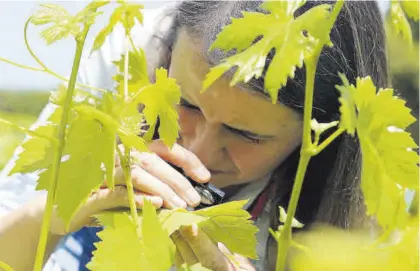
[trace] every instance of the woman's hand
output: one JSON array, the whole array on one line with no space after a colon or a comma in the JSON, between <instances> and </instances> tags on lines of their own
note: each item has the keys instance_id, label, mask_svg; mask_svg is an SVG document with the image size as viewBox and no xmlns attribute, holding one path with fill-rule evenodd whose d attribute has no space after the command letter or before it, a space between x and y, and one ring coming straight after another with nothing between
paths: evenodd
<instances>
[{"instance_id":1,"label":"woman's hand","mask_svg":"<svg viewBox=\"0 0 420 271\"><path fill-rule=\"evenodd\" d=\"M215 244L204 232L199 230L198 226L196 224L186 227L187 226L182 227L171 236L177 248L175 259L176 266L179 268L184 262L190 265L200 262L202 266L214 271L255 271L255 269L248 259L236 254L232 255L226 247L221 243Z\"/></svg>"},{"instance_id":2,"label":"woman's hand","mask_svg":"<svg viewBox=\"0 0 420 271\"><path fill-rule=\"evenodd\" d=\"M185 177L173 168L168 162L173 164L183 169L185 173L198 182L208 182L210 179L210 174L201 162L194 154L177 144L171 149L167 148L161 141L154 141L149 145L150 153L131 152L132 160L131 175L134 189L137 208L142 209L144 197L150 201L157 208L184 208L188 205L194 207L200 203L200 196ZM69 230L65 231L65 226L63 222L55 212L52 219L51 228L51 233L55 235L64 235L68 233L77 231L84 226L95 225L94 215L106 210L117 208L125 207L129 208L129 204L125 180L122 168L116 156L115 171L115 188L112 190L105 185L100 189L92 194L76 213L70 224ZM44 209L46 198L43 197L30 204L33 216L41 218Z\"/></svg>"},{"instance_id":3,"label":"woman's hand","mask_svg":"<svg viewBox=\"0 0 420 271\"><path fill-rule=\"evenodd\" d=\"M191 152L176 143L171 150L160 141L154 141L148 147L152 153L142 152L132 152L133 161L131 171L134 188L139 191L152 195L158 196L163 199L163 207L168 209L177 208L185 208L189 206L195 207L200 203L201 197L186 178L169 164L170 163L183 169L186 175L198 182L204 183L210 181L210 173L196 156ZM123 170L119 165L116 170L115 179L116 185L125 185Z\"/></svg>"}]
</instances>

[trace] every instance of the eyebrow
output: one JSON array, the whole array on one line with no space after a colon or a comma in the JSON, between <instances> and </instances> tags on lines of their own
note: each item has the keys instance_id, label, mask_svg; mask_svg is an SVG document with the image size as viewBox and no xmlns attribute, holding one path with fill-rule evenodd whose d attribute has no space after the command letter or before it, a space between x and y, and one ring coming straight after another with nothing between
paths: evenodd
<instances>
[{"instance_id":1,"label":"eyebrow","mask_svg":"<svg viewBox=\"0 0 420 271\"><path fill-rule=\"evenodd\" d=\"M244 83L245 82L239 82L235 85L243 90L248 91L259 94L268 99L271 101L271 97L270 96L261 85L257 83L255 78L251 78L248 82ZM216 53L210 54L212 53L204 55L204 57L211 68L213 68L221 64L221 61L217 60L217 56L221 57ZM231 71L237 66L233 66L222 75L221 77L228 77L229 81L231 80L235 73ZM226 58L230 56L228 54L228 56Z\"/></svg>"},{"instance_id":2,"label":"eyebrow","mask_svg":"<svg viewBox=\"0 0 420 271\"><path fill-rule=\"evenodd\" d=\"M222 122L223 127L227 129L236 133L245 134L248 136L261 139L272 139L276 137L272 135L265 135L259 134L243 129L241 129L235 128L227 124L223 123ZM181 97L181 102L186 104L187 106L197 110L201 111L201 109L187 101L184 97Z\"/></svg>"}]
</instances>

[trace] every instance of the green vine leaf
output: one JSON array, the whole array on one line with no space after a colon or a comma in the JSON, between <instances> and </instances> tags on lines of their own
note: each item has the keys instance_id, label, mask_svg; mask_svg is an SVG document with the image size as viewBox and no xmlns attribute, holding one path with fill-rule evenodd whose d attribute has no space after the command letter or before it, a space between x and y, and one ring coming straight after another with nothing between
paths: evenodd
<instances>
[{"instance_id":1,"label":"green vine leaf","mask_svg":"<svg viewBox=\"0 0 420 271\"><path fill-rule=\"evenodd\" d=\"M254 226L252 220L248 219L251 217L247 211L242 209L247 201L235 201L199 210L193 213L208 218L198 224L199 228L205 232L214 242L221 242L233 253L235 253L254 259L258 258L256 250L257 241L255 235L258 231L258 228Z\"/></svg>"},{"instance_id":2,"label":"green vine leaf","mask_svg":"<svg viewBox=\"0 0 420 271\"><path fill-rule=\"evenodd\" d=\"M146 271L148 267L146 258L144 245L138 236L135 224L130 216L125 213L105 213L105 214L97 216L102 224L105 228L97 234L101 241L95 243L96 250L94 250L92 260L85 266L90 270L101 271L124 270L142 270Z\"/></svg>"},{"instance_id":3,"label":"green vine leaf","mask_svg":"<svg viewBox=\"0 0 420 271\"><path fill-rule=\"evenodd\" d=\"M141 11L145 6L138 4L125 3L125 1L117 1L122 4L115 9L110 17L108 25L103 28L99 33L95 39L94 42L91 53L96 50L100 49L103 44L105 40L113 31L115 26L120 22L124 27L127 35L130 33L135 24L136 19L141 25L143 22L143 15Z\"/></svg>"},{"instance_id":4,"label":"green vine leaf","mask_svg":"<svg viewBox=\"0 0 420 271\"><path fill-rule=\"evenodd\" d=\"M160 125L158 130L160 138L167 146L172 147L178 136L179 127L178 120L178 113L175 106L179 103L181 94L180 87L176 84L176 80L167 76L167 70L161 68L156 70L156 83L152 84L135 94L135 101L142 104L146 107L143 111L146 121L149 126L149 131L154 131L159 116Z\"/></svg>"},{"instance_id":5,"label":"green vine leaf","mask_svg":"<svg viewBox=\"0 0 420 271\"><path fill-rule=\"evenodd\" d=\"M145 54L142 48L138 48L133 51L129 51L129 62L128 71L129 75L128 84L128 93L132 94L137 92L143 87L150 84L148 74L146 59ZM116 88L118 93L124 93L124 65L125 57L126 56L122 55L120 60L112 62L116 65L119 72L114 76L114 80L118 83Z\"/></svg>"},{"instance_id":6,"label":"green vine leaf","mask_svg":"<svg viewBox=\"0 0 420 271\"><path fill-rule=\"evenodd\" d=\"M97 250L93 252L93 256L92 261L86 266L92 270L124 270L155 271L168 270L173 264L175 252L175 247L166 230L163 228L155 209L151 203L146 200L142 209L142 216L140 220L141 236L139 237L134 223L128 213L107 212L97 216L105 229L97 234L103 241L95 243ZM116 247L121 248L115 252Z\"/></svg>"},{"instance_id":7,"label":"green vine leaf","mask_svg":"<svg viewBox=\"0 0 420 271\"><path fill-rule=\"evenodd\" d=\"M31 137L24 142L21 146L22 151L19 154L14 166L11 170L9 174L10 175L17 173L31 173L37 170L44 169L48 167L52 164L53 155L54 151L54 143L44 138L36 137ZM38 133L49 137L56 138L58 129L58 123L61 118L62 112L62 107L57 107L47 120L46 123L32 130Z\"/></svg>"},{"instance_id":8,"label":"green vine leaf","mask_svg":"<svg viewBox=\"0 0 420 271\"><path fill-rule=\"evenodd\" d=\"M417 22L419 21L419 8L420 4L419 1L411 0L401 0L400 2L403 9L408 17L412 19Z\"/></svg>"},{"instance_id":9,"label":"green vine leaf","mask_svg":"<svg viewBox=\"0 0 420 271\"><path fill-rule=\"evenodd\" d=\"M155 209L151 203L146 200L145 201L142 211L143 215L142 232L142 237L144 245L147 248L145 252L146 257L148 260L150 268L149 271L154 271L167 270L173 265L176 248L175 245L169 236L169 235L162 226L159 220Z\"/></svg>"},{"instance_id":10,"label":"green vine leaf","mask_svg":"<svg viewBox=\"0 0 420 271\"><path fill-rule=\"evenodd\" d=\"M227 52L235 48L239 53L227 58L220 64L210 69L203 83L203 91L227 71L236 66L238 67L231 81L232 86L242 81L246 82L254 77L258 78L262 75L266 62L267 56L273 48L276 52L265 76L265 88L275 104L279 89L286 84L289 77L293 78L296 67L302 67L304 59L310 57L318 46L331 45L329 37L329 31L331 27L329 12L330 5L320 5L309 10L297 18L293 18L296 10L303 5L306 1L267 1L260 6L270 14L243 12L243 18L232 19L232 23L224 28L218 35L210 50L217 48ZM245 26L247 30L245 34L239 34Z\"/></svg>"},{"instance_id":11,"label":"green vine leaf","mask_svg":"<svg viewBox=\"0 0 420 271\"><path fill-rule=\"evenodd\" d=\"M83 10L74 16L68 13L68 11L62 6L54 4L41 4L41 9L37 10L30 18L30 22L36 25L40 25L53 24L41 32L41 36L49 45L59 40L67 38L68 36L72 36L76 38L80 35L84 26L89 26L93 24L96 17L102 13L95 10L99 7L103 6L106 2L99 2L88 6Z\"/></svg>"},{"instance_id":12,"label":"green vine leaf","mask_svg":"<svg viewBox=\"0 0 420 271\"><path fill-rule=\"evenodd\" d=\"M390 16L391 22L395 31L397 35L401 35L403 39L407 41L410 46L412 46L413 42L412 41L412 35L411 28L402 8L400 2L394 1L392 1L391 6Z\"/></svg>"},{"instance_id":13,"label":"green vine leaf","mask_svg":"<svg viewBox=\"0 0 420 271\"><path fill-rule=\"evenodd\" d=\"M173 210L161 210L159 214L159 218L162 223L163 228L167 231L169 235L170 235L177 230L182 226L186 226L200 223L208 218L187 211L184 209L175 209Z\"/></svg>"},{"instance_id":14,"label":"green vine leaf","mask_svg":"<svg viewBox=\"0 0 420 271\"><path fill-rule=\"evenodd\" d=\"M357 78L356 86L351 85L343 78L344 85L338 88L345 94L340 100L346 108L342 117L341 121L349 124L345 127L349 133L356 130L360 141L362 152L362 187L369 215L376 214L379 224L386 229L397 226L395 218L400 210L407 210L404 197L404 188L418 190L419 169L418 165L419 157L413 150L418 147L410 135L404 131L416 119L410 114L411 110L406 106L404 101L395 96L392 89L380 89L376 93L376 88L370 77ZM349 121L350 115L357 114L356 120Z\"/></svg>"},{"instance_id":15,"label":"green vine leaf","mask_svg":"<svg viewBox=\"0 0 420 271\"><path fill-rule=\"evenodd\" d=\"M74 121L70 126L64 150L64 157L61 164L59 172L59 182L57 186L55 201L59 215L63 220L67 228L68 227L72 217L80 205L84 203L94 190L96 190L103 184L104 178L104 172L101 168L102 162L109 171L113 165L106 157L112 156L114 150L110 150L112 147L114 138L108 129L96 120L82 119L81 118ZM48 189L51 178L51 167L39 174L37 190Z\"/></svg>"}]
</instances>

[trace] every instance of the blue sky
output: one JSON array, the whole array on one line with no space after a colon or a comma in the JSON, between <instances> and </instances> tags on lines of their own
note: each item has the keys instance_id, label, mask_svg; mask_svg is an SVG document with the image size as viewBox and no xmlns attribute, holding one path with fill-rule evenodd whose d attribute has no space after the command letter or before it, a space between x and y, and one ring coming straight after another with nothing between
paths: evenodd
<instances>
[{"instance_id":1,"label":"blue sky","mask_svg":"<svg viewBox=\"0 0 420 271\"><path fill-rule=\"evenodd\" d=\"M85 1L22 1L11 0L7 1L0 1L0 34L1 38L0 47L0 57L9 59L19 63L31 66L37 66L36 62L31 58L24 45L23 32L24 25L26 20L37 7L40 3L57 3L65 7L70 13L74 14L83 8L88 3ZM74 54L74 41L68 39L60 41L51 46L46 46L43 40L39 36L39 28L31 27L28 33L28 39L32 48L40 59L42 59L47 66L58 73L65 76L69 74ZM18 90L51 90L60 82L49 74L25 70L0 62L0 89ZM107 22L112 6L104 8L104 14L98 18L97 23L94 28L90 31L91 35L87 38L87 47L90 47L93 41L93 35L99 31ZM138 1L145 4L146 9L154 10L162 6L164 2L155 0L156 1ZM381 1L380 6L384 8L388 5L388 1Z\"/></svg>"}]
</instances>

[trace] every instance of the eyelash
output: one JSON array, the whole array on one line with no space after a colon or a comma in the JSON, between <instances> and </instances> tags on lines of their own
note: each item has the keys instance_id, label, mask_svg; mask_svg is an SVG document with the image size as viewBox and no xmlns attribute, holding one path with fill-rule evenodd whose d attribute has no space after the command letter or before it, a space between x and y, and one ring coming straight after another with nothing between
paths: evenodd
<instances>
[{"instance_id":1,"label":"eyelash","mask_svg":"<svg viewBox=\"0 0 420 271\"><path fill-rule=\"evenodd\" d=\"M258 144L258 145L263 143L263 140L254 138L247 135L238 131L231 130L229 131L241 137L254 144ZM191 105L182 99L181 100L179 104L181 104L179 105L187 109L196 111L200 111L201 110L196 107Z\"/></svg>"}]
</instances>

